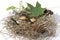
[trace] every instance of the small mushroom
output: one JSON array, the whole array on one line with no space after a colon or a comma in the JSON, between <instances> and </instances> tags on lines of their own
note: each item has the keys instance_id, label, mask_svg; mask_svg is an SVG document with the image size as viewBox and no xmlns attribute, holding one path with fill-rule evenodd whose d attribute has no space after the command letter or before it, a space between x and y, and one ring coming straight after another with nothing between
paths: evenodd
<instances>
[{"instance_id":1,"label":"small mushroom","mask_svg":"<svg viewBox=\"0 0 60 40\"><path fill-rule=\"evenodd\" d=\"M52 16L53 12L51 10L47 10L47 9L43 12L46 14L51 14Z\"/></svg>"},{"instance_id":2,"label":"small mushroom","mask_svg":"<svg viewBox=\"0 0 60 40\"><path fill-rule=\"evenodd\" d=\"M51 14L52 15L54 13L50 10L48 10L47 14Z\"/></svg>"},{"instance_id":3,"label":"small mushroom","mask_svg":"<svg viewBox=\"0 0 60 40\"><path fill-rule=\"evenodd\" d=\"M31 22L35 22L36 20L34 17L30 19Z\"/></svg>"},{"instance_id":4,"label":"small mushroom","mask_svg":"<svg viewBox=\"0 0 60 40\"><path fill-rule=\"evenodd\" d=\"M18 19L22 20L26 20L28 18L26 16L22 16Z\"/></svg>"}]
</instances>

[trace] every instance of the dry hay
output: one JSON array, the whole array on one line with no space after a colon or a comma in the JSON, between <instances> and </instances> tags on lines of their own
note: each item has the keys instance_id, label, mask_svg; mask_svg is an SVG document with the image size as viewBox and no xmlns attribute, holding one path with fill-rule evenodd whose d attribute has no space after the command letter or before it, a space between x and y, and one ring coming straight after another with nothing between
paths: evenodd
<instances>
[{"instance_id":1,"label":"dry hay","mask_svg":"<svg viewBox=\"0 0 60 40\"><path fill-rule=\"evenodd\" d=\"M22 36L26 38L30 38L30 40L32 39L36 39L37 40L38 38L42 38L38 40L42 40L43 38L50 37L50 36L54 36L56 31L56 23L55 23L54 15L50 15L49 13L48 15L44 15L38 18L37 21L33 23L30 23L29 21L28 22L27 21L20 20L19 17L23 14L25 14L26 12L23 12L22 13L20 12L20 13L16 12L14 10L12 14L14 13L14 15L9 16L4 20L5 21L6 28L9 31L9 33L13 34L15 36L17 37L17 36ZM14 20L11 19L14 19ZM14 20L16 20L14 21ZM15 22L15 21L17 21ZM16 22L18 22L16 23ZM17 23L18 23L18 24Z\"/></svg>"}]
</instances>

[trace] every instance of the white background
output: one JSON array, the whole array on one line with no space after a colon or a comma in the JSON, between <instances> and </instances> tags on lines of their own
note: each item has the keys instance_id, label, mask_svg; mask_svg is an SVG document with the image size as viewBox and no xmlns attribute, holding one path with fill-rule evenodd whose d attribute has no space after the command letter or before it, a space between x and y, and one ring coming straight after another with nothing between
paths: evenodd
<instances>
[{"instance_id":1,"label":"white background","mask_svg":"<svg viewBox=\"0 0 60 40\"><path fill-rule=\"evenodd\" d=\"M60 40L60 19L59 18L60 18L60 0L38 0L41 3L42 7L48 8L46 8L52 10L54 13L56 17L56 19L58 24L57 24L57 33L56 33L56 37L55 38L53 38L53 40ZM0 0L0 21L9 14L8 11L6 11L6 8L12 5L14 6L19 7L19 2L20 0ZM23 4L24 6L28 6L26 5L27 2L35 6L35 4L37 0L22 0L23 1ZM3 37L0 32L0 40L6 40ZM1 27L2 27L1 24L0 24L0 30L2 29ZM0 23L2 23L0 22Z\"/></svg>"}]
</instances>

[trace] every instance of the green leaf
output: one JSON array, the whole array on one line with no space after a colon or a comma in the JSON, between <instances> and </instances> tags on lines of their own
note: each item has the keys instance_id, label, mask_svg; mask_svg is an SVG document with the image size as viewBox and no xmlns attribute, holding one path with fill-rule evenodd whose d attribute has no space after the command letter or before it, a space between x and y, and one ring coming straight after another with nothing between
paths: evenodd
<instances>
[{"instance_id":1,"label":"green leaf","mask_svg":"<svg viewBox=\"0 0 60 40\"><path fill-rule=\"evenodd\" d=\"M41 6L38 1L36 4L37 9L38 8L42 7Z\"/></svg>"},{"instance_id":2,"label":"green leaf","mask_svg":"<svg viewBox=\"0 0 60 40\"><path fill-rule=\"evenodd\" d=\"M11 6L7 8L7 11L11 9L15 9L17 7L13 6Z\"/></svg>"},{"instance_id":3,"label":"green leaf","mask_svg":"<svg viewBox=\"0 0 60 40\"><path fill-rule=\"evenodd\" d=\"M32 17L37 17L37 16L42 15L44 14L44 10L45 10L45 8L41 8L41 4L39 4L39 2L37 2L35 7L32 5L28 3L28 7L26 9L27 11L31 13L28 15ZM28 8L29 7L29 8Z\"/></svg>"},{"instance_id":4,"label":"green leaf","mask_svg":"<svg viewBox=\"0 0 60 40\"><path fill-rule=\"evenodd\" d=\"M30 4L28 2L27 4L30 9L34 8L35 7Z\"/></svg>"}]
</instances>

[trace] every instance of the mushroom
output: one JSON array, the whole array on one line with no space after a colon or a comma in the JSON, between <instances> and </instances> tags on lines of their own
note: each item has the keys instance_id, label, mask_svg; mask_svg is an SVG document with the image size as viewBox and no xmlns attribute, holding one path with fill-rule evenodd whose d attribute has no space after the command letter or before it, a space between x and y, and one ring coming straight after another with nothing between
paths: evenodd
<instances>
[{"instance_id":1,"label":"mushroom","mask_svg":"<svg viewBox=\"0 0 60 40\"><path fill-rule=\"evenodd\" d=\"M34 17L30 19L31 22L35 22L36 20Z\"/></svg>"},{"instance_id":2,"label":"mushroom","mask_svg":"<svg viewBox=\"0 0 60 40\"><path fill-rule=\"evenodd\" d=\"M18 19L22 20L26 20L28 18L26 16L22 16Z\"/></svg>"}]
</instances>

